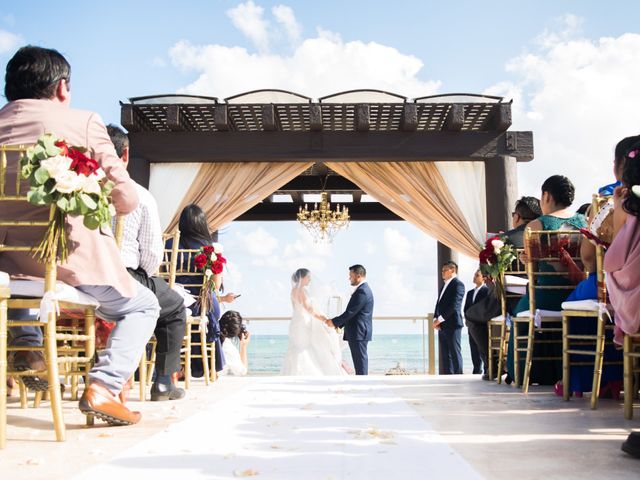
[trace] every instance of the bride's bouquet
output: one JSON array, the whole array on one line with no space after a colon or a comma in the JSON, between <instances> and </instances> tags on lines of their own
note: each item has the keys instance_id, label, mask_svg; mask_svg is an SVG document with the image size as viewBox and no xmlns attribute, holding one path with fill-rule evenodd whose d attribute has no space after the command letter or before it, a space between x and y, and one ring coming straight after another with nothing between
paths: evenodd
<instances>
[{"instance_id":1,"label":"bride's bouquet","mask_svg":"<svg viewBox=\"0 0 640 480\"><path fill-rule=\"evenodd\" d=\"M53 206L50 222L44 237L33 254L42 262L54 260L57 255L61 262L65 262L68 255L66 228L67 215L83 215L83 225L89 229L94 230L103 225L109 225L116 212L110 201L110 195L115 183L106 179L105 174L97 161L85 155L87 148L69 145L65 140L56 138L53 134L45 134L39 138L34 146L30 147L20 159L21 176L29 181L30 187L27 197L31 204L39 206Z\"/></svg>"}]
</instances>

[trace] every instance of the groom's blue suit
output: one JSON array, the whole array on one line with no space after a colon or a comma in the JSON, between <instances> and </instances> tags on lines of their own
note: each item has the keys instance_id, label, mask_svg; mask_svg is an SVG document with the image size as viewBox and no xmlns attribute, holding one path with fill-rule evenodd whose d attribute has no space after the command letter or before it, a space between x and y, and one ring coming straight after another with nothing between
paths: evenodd
<instances>
[{"instance_id":1,"label":"groom's blue suit","mask_svg":"<svg viewBox=\"0 0 640 480\"><path fill-rule=\"evenodd\" d=\"M368 375L368 367L367 344L372 338L372 321L374 301L372 292L367 283L363 282L354 292L351 297L344 313L330 320L337 327L344 327L344 340L348 342L350 349L356 373L356 375Z\"/></svg>"}]
</instances>

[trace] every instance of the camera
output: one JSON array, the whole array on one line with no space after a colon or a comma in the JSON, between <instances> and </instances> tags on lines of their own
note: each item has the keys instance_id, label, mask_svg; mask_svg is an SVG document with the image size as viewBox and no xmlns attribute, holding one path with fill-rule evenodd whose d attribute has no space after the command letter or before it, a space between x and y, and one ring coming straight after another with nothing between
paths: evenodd
<instances>
[{"instance_id":1,"label":"camera","mask_svg":"<svg viewBox=\"0 0 640 480\"><path fill-rule=\"evenodd\" d=\"M243 339L247 337L249 332L248 331L245 324L241 324L240 331L238 337L241 339Z\"/></svg>"}]
</instances>

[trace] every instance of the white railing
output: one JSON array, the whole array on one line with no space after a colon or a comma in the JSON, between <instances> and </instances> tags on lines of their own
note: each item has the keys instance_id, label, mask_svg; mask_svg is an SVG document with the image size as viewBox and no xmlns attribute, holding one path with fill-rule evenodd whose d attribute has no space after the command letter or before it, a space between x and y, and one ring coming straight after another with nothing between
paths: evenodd
<instances>
[{"instance_id":1,"label":"white railing","mask_svg":"<svg viewBox=\"0 0 640 480\"><path fill-rule=\"evenodd\" d=\"M423 372L431 375L435 375L435 331L433 327L433 314L430 313L424 316L374 316L372 321L411 321L414 323L420 321L422 328L422 354ZM251 322L274 321L290 321L291 317L268 316L263 317L242 317L249 325Z\"/></svg>"}]
</instances>

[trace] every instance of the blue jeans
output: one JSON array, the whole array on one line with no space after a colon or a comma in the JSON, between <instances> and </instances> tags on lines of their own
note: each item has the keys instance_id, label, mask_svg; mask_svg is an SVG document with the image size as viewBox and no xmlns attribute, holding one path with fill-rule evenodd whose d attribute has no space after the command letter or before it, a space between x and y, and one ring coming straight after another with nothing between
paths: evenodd
<instances>
[{"instance_id":1,"label":"blue jeans","mask_svg":"<svg viewBox=\"0 0 640 480\"><path fill-rule=\"evenodd\" d=\"M106 348L98 352L98 360L89 373L90 381L98 381L115 394L119 393L128 379L135 371L147 343L155 329L160 309L156 296L147 288L137 284L137 293L135 297L129 298L124 297L111 286L91 286L83 285L75 288L94 297L100 305L96 312L97 317L117 323L112 331ZM36 346L43 344L42 330L38 327L11 327L10 332L13 346Z\"/></svg>"}]
</instances>

